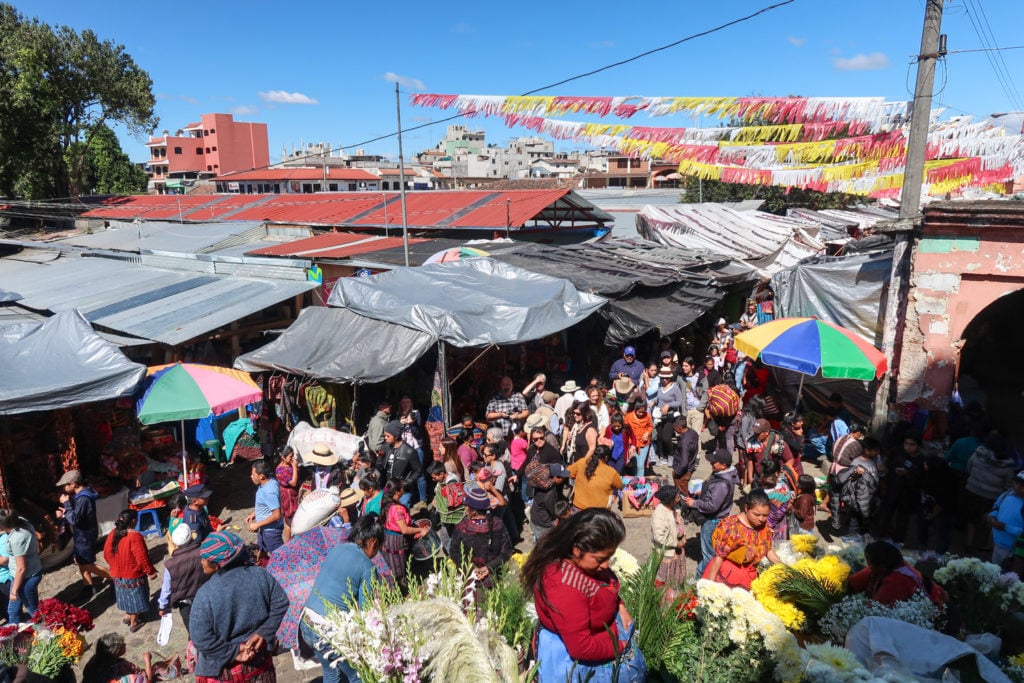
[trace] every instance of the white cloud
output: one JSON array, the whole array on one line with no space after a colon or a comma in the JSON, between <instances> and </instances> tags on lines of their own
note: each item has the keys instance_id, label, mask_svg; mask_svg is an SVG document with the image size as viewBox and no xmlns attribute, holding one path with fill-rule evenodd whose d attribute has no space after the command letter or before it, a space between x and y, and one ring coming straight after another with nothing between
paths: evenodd
<instances>
[{"instance_id":1,"label":"white cloud","mask_svg":"<svg viewBox=\"0 0 1024 683\"><path fill-rule=\"evenodd\" d=\"M802 47L807 41L803 38L795 36L787 36L786 41L792 45L798 47Z\"/></svg>"},{"instance_id":2,"label":"white cloud","mask_svg":"<svg viewBox=\"0 0 1024 683\"><path fill-rule=\"evenodd\" d=\"M291 93L281 90L270 90L272 91L260 92L257 95L265 102L288 104L300 104L313 105L318 104L318 100L298 92Z\"/></svg>"},{"instance_id":3,"label":"white cloud","mask_svg":"<svg viewBox=\"0 0 1024 683\"><path fill-rule=\"evenodd\" d=\"M890 63L888 57L880 51L868 54L858 54L849 58L838 57L833 60L833 64L837 69L846 71L879 70L888 67Z\"/></svg>"},{"instance_id":4,"label":"white cloud","mask_svg":"<svg viewBox=\"0 0 1024 683\"><path fill-rule=\"evenodd\" d=\"M425 84L420 80L412 77L404 76L390 72L386 72L384 75L384 79L389 82L397 83L401 86L420 91L426 90Z\"/></svg>"},{"instance_id":5,"label":"white cloud","mask_svg":"<svg viewBox=\"0 0 1024 683\"><path fill-rule=\"evenodd\" d=\"M476 29L470 24L464 21L459 21L450 28L450 33L461 34L472 34L476 32Z\"/></svg>"},{"instance_id":6,"label":"white cloud","mask_svg":"<svg viewBox=\"0 0 1024 683\"><path fill-rule=\"evenodd\" d=\"M259 113L258 106L242 105L231 108L230 111L233 115L242 116L254 115Z\"/></svg>"},{"instance_id":7,"label":"white cloud","mask_svg":"<svg viewBox=\"0 0 1024 683\"><path fill-rule=\"evenodd\" d=\"M177 95L165 93L156 93L155 98L159 100L180 100L192 105L196 105L199 104L199 100L194 97L186 95Z\"/></svg>"}]
</instances>

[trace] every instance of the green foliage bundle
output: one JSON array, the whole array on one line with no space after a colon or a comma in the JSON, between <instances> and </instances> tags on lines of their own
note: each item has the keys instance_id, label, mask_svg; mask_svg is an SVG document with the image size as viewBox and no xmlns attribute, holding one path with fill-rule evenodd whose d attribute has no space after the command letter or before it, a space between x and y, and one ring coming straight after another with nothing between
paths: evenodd
<instances>
[{"instance_id":1,"label":"green foliage bundle","mask_svg":"<svg viewBox=\"0 0 1024 683\"><path fill-rule=\"evenodd\" d=\"M813 619L821 618L832 606L843 598L845 594L844 586L833 581L826 577L816 576L810 573L791 568L787 568L784 574L775 584L775 591L778 598L794 605Z\"/></svg>"},{"instance_id":2,"label":"green foliage bundle","mask_svg":"<svg viewBox=\"0 0 1024 683\"><path fill-rule=\"evenodd\" d=\"M662 668L665 645L672 637L679 626L674 610L665 597L665 588L655 587L655 580L662 558L662 553L655 549L637 571L621 580L620 596L635 621L634 641L646 660L649 671L655 671Z\"/></svg>"}]
</instances>

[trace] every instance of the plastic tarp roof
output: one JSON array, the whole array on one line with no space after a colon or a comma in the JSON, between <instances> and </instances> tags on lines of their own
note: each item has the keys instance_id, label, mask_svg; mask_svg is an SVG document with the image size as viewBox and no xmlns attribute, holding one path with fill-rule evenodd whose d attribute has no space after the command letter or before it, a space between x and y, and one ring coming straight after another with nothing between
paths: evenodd
<instances>
[{"instance_id":1,"label":"plastic tarp roof","mask_svg":"<svg viewBox=\"0 0 1024 683\"><path fill-rule=\"evenodd\" d=\"M435 338L429 333L366 317L344 308L317 307L304 308L292 325L275 340L261 348L238 357L234 364L235 369L251 372L276 371L330 381L350 383L379 382L401 372L411 365L435 343Z\"/></svg>"},{"instance_id":2,"label":"plastic tarp roof","mask_svg":"<svg viewBox=\"0 0 1024 683\"><path fill-rule=\"evenodd\" d=\"M518 343L538 339L568 328L592 314L607 303L606 298L580 291L568 280L525 270L493 259L481 257L409 268L404 267L369 277L340 278L328 298L328 305L345 308L373 319L390 322L427 333L435 338L459 347L466 347Z\"/></svg>"},{"instance_id":3,"label":"plastic tarp roof","mask_svg":"<svg viewBox=\"0 0 1024 683\"><path fill-rule=\"evenodd\" d=\"M133 393L145 375L145 366L132 362L115 346L99 337L85 318L76 310L59 313L40 323L24 323L0 328L0 415L57 409L129 395Z\"/></svg>"},{"instance_id":4,"label":"plastic tarp roof","mask_svg":"<svg viewBox=\"0 0 1024 683\"><path fill-rule=\"evenodd\" d=\"M795 264L804 258L822 253L826 246L817 239L819 229L806 221L782 217L759 211L741 211L724 206L709 203L666 206L645 206L637 216L637 230L644 238L670 246L698 249L740 260L755 268L765 280L780 270Z\"/></svg>"},{"instance_id":5,"label":"plastic tarp roof","mask_svg":"<svg viewBox=\"0 0 1024 683\"><path fill-rule=\"evenodd\" d=\"M797 265L779 272L771 279L771 287L775 294L775 306L780 317L814 316L855 332L876 347L881 347L884 312L892 261L892 249L834 257L821 256L805 260Z\"/></svg>"}]
</instances>

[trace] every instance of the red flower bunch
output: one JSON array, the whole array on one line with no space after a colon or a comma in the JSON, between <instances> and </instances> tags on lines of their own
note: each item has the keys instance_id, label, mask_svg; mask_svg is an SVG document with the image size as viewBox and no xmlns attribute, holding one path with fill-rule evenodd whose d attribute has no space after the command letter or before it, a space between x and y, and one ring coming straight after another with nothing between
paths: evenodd
<instances>
[{"instance_id":1,"label":"red flower bunch","mask_svg":"<svg viewBox=\"0 0 1024 683\"><path fill-rule=\"evenodd\" d=\"M91 630L94 626L92 618L87 610L69 604L51 597L40 602L34 621L39 622L52 629L60 627L76 633L80 633Z\"/></svg>"},{"instance_id":2,"label":"red flower bunch","mask_svg":"<svg viewBox=\"0 0 1024 683\"><path fill-rule=\"evenodd\" d=\"M9 638L15 634L18 630L18 625L7 625L0 628L0 640L4 640Z\"/></svg>"},{"instance_id":3,"label":"red flower bunch","mask_svg":"<svg viewBox=\"0 0 1024 683\"><path fill-rule=\"evenodd\" d=\"M696 620L696 609L698 605L698 599L696 593L693 589L689 589L680 593L673 603L673 607L679 620Z\"/></svg>"}]
</instances>

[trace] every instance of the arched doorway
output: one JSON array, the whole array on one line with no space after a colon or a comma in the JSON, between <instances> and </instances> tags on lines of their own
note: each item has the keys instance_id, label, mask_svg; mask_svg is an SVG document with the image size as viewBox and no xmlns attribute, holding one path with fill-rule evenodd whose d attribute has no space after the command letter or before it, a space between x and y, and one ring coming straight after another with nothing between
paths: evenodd
<instances>
[{"instance_id":1,"label":"arched doorway","mask_svg":"<svg viewBox=\"0 0 1024 683\"><path fill-rule=\"evenodd\" d=\"M959 373L961 390L966 401L976 398L983 403L993 426L1003 428L1018 448L1024 447L1024 382L1024 321L1024 288L996 299L973 318L963 331Z\"/></svg>"}]
</instances>

